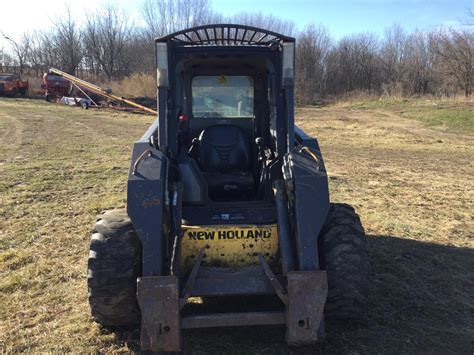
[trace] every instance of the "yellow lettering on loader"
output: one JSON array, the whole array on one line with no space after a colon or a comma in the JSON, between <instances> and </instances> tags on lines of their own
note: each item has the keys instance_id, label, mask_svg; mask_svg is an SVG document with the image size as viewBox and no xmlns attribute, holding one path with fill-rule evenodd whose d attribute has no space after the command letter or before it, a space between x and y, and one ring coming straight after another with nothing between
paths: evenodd
<instances>
[{"instance_id":1,"label":"yellow lettering on loader","mask_svg":"<svg viewBox=\"0 0 474 355\"><path fill-rule=\"evenodd\" d=\"M182 270L185 272L190 270L200 252L203 251L205 256L202 262L203 266L237 267L248 265L258 264L258 254L260 253L266 257L269 261L275 260L278 249L278 233L276 224L269 225L221 225L199 226L183 226L184 234L182 241L181 258Z\"/></svg>"}]
</instances>

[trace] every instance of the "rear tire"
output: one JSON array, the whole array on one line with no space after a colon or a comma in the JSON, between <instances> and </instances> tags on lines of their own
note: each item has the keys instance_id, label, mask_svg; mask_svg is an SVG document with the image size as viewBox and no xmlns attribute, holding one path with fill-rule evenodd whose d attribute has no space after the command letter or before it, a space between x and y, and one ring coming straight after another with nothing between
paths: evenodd
<instances>
[{"instance_id":1,"label":"rear tire","mask_svg":"<svg viewBox=\"0 0 474 355\"><path fill-rule=\"evenodd\" d=\"M325 317L330 320L355 320L361 318L366 310L369 291L369 262L366 236L358 215L352 207L346 204L331 204L330 211L319 239L320 261L321 269L327 270L328 284L328 295L325 310Z\"/></svg>"},{"instance_id":2,"label":"rear tire","mask_svg":"<svg viewBox=\"0 0 474 355\"><path fill-rule=\"evenodd\" d=\"M52 94L46 94L45 99L47 102L54 103L56 100L56 96Z\"/></svg>"},{"instance_id":3,"label":"rear tire","mask_svg":"<svg viewBox=\"0 0 474 355\"><path fill-rule=\"evenodd\" d=\"M136 297L136 289L137 279L141 274L141 261L142 247L131 222L126 212L122 210L114 210L106 212L99 217L95 225L90 245L90 250L88 264L88 280L89 302L91 310L91 314L95 321L105 326L134 326L140 323L140 312Z\"/></svg>"}]
</instances>

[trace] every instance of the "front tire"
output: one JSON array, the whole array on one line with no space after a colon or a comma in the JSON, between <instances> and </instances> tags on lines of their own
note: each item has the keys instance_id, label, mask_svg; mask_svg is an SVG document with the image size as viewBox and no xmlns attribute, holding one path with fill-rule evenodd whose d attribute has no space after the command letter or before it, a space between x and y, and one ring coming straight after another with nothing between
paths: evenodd
<instances>
[{"instance_id":1,"label":"front tire","mask_svg":"<svg viewBox=\"0 0 474 355\"><path fill-rule=\"evenodd\" d=\"M141 261L142 247L131 222L126 212L122 210L113 210L106 212L99 217L95 225L90 245L90 250L88 264L88 291L91 314L95 321L105 326L133 326L140 324L140 312L136 297L136 280L141 274Z\"/></svg>"},{"instance_id":2,"label":"front tire","mask_svg":"<svg viewBox=\"0 0 474 355\"><path fill-rule=\"evenodd\" d=\"M353 320L360 319L366 311L369 289L369 267L368 250L366 236L358 215L352 207L346 204L331 204L330 212L323 228L319 241L320 259L321 269L327 270L328 284L328 295L325 310L326 318L332 320Z\"/></svg>"}]
</instances>

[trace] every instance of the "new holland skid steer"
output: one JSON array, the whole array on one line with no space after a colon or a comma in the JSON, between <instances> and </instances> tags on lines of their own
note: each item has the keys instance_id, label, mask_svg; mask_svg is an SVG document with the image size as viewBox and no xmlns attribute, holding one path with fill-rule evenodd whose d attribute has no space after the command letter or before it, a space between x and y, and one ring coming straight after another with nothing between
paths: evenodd
<instances>
[{"instance_id":1,"label":"new holland skid steer","mask_svg":"<svg viewBox=\"0 0 474 355\"><path fill-rule=\"evenodd\" d=\"M281 324L286 325L286 340L290 345L311 344L324 337L324 318L345 319L357 317L363 312L368 292L368 256L364 231L355 210L346 204L330 204L326 170L317 140L307 135L294 124L294 73L295 39L274 32L242 25L206 25L174 33L156 40L158 117L141 139L134 144L128 180L127 211L111 210L99 216L91 241L88 268L89 301L93 318L104 326L141 326L141 350L164 351L180 351L182 329L193 328ZM224 301L219 304L220 312L188 304L190 296L223 300L229 296L250 300L257 298L278 300L249 311L222 311Z\"/></svg>"}]
</instances>

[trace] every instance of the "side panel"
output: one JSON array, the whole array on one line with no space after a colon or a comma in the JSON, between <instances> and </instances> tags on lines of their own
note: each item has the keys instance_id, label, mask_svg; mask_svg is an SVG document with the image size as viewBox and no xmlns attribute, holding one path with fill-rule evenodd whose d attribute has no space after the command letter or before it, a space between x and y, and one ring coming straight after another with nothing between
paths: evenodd
<instances>
[{"instance_id":1,"label":"side panel","mask_svg":"<svg viewBox=\"0 0 474 355\"><path fill-rule=\"evenodd\" d=\"M163 239L164 237L164 223L166 179L167 173L167 158L159 151L146 142L141 141L134 144L128 182L127 209L128 214L143 245L143 276L157 276L163 274L163 261L165 254Z\"/></svg>"},{"instance_id":2,"label":"side panel","mask_svg":"<svg viewBox=\"0 0 474 355\"><path fill-rule=\"evenodd\" d=\"M297 253L297 259L300 270L304 271L319 270L318 243L317 245L318 237L329 210L329 193L327 176L322 157L316 140L307 138L306 140L302 140L301 133L303 132L295 127L297 142L302 145L294 149L289 153L285 162L285 170L287 170L292 178L293 184L295 223L296 234L295 234ZM304 146L310 149L308 151L300 149Z\"/></svg>"}]
</instances>

